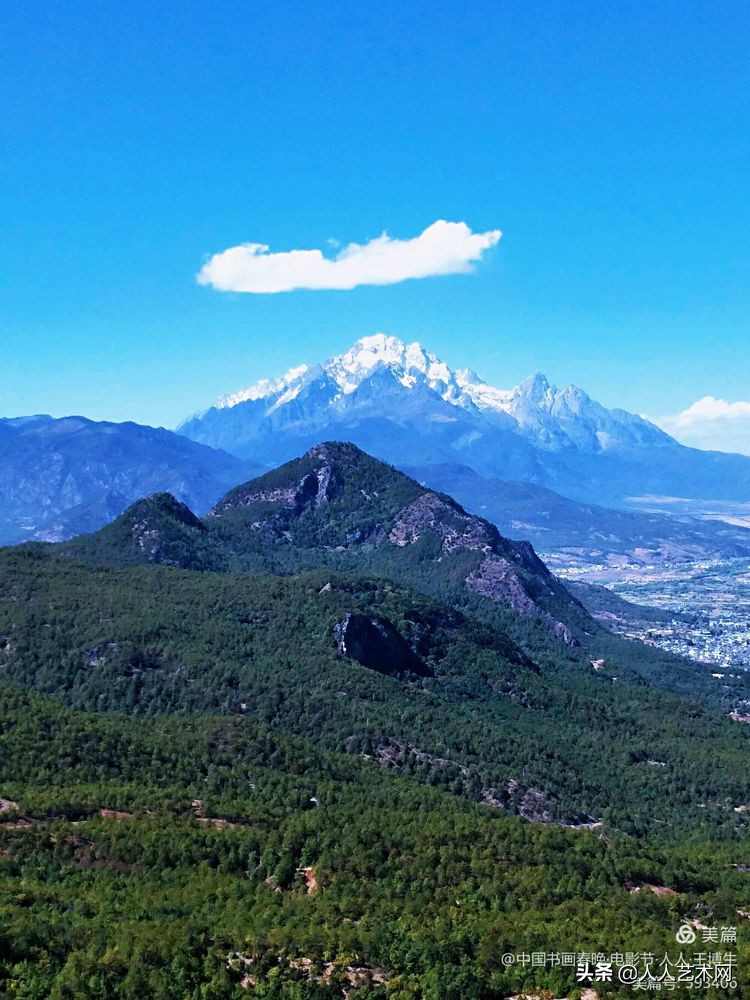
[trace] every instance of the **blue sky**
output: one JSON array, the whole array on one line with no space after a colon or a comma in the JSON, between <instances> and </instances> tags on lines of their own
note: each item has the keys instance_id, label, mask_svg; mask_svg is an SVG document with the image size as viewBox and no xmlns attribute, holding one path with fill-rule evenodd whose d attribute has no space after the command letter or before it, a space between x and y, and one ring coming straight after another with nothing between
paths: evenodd
<instances>
[{"instance_id":1,"label":"blue sky","mask_svg":"<svg viewBox=\"0 0 750 1000\"><path fill-rule=\"evenodd\" d=\"M6 13L0 40L2 75L0 365L4 374L0 414L80 412L98 419L131 419L170 426L217 396L302 361L318 361L377 329L422 342L454 366L471 366L491 382L507 387L539 368L557 383L576 382L604 403L658 416L676 414L707 395L735 403L750 400L749 169L750 13L743 3L288 3L58 4L27 2ZM501 228L504 238L467 274L432 277L379 287L252 294L218 291L195 280L210 255L249 241L282 251L367 242L386 231L393 238L412 239L438 219L463 221L477 233Z\"/></svg>"}]
</instances>

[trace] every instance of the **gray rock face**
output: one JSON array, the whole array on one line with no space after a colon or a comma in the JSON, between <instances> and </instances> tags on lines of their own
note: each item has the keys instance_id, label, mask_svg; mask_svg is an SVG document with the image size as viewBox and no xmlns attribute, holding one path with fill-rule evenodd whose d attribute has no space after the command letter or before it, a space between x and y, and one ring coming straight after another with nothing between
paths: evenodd
<instances>
[{"instance_id":1,"label":"gray rock face","mask_svg":"<svg viewBox=\"0 0 750 1000\"><path fill-rule=\"evenodd\" d=\"M520 614L538 616L546 622L555 636L569 646L578 645L569 628L542 609L531 594L527 581L520 570L542 582L545 590L552 596L561 586L551 575L529 542L512 542L503 538L493 526L482 519L467 513L455 503L433 493L425 492L397 515L388 537L389 542L399 547L415 544L427 533L440 539L443 552L447 554L464 551L483 554L482 562L464 578L466 587L480 596L505 604Z\"/></svg>"},{"instance_id":2,"label":"gray rock face","mask_svg":"<svg viewBox=\"0 0 750 1000\"><path fill-rule=\"evenodd\" d=\"M493 540L493 531L487 523L462 511L457 505L448 503L436 494L426 492L399 514L389 534L389 540L394 544L401 547L415 543L427 531L440 537L445 552L463 550L490 552Z\"/></svg>"},{"instance_id":3,"label":"gray rock face","mask_svg":"<svg viewBox=\"0 0 750 1000\"><path fill-rule=\"evenodd\" d=\"M328 503L337 496L340 490L340 483L325 455L318 449L312 449L307 455L321 460L319 466L307 474L295 486L289 486L242 490L236 490L213 506L209 512L209 516L217 516L230 510L250 507L257 504L268 504L275 505L294 515L299 515L308 507L318 507Z\"/></svg>"},{"instance_id":4,"label":"gray rock face","mask_svg":"<svg viewBox=\"0 0 750 1000\"><path fill-rule=\"evenodd\" d=\"M350 613L340 622L335 625L333 632L335 642L340 653L364 666L377 672L402 679L409 676L428 677L433 675L431 668L415 654L393 624L386 618L366 616L362 614Z\"/></svg>"},{"instance_id":5,"label":"gray rock face","mask_svg":"<svg viewBox=\"0 0 750 1000\"><path fill-rule=\"evenodd\" d=\"M572 647L579 644L567 626L553 618L542 610L530 595L518 574L517 569L508 559L490 553L477 568L465 580L467 588L480 595L505 604L520 614L536 614L547 622L553 634L567 645ZM525 549L527 543L521 543L528 563L533 555L533 560L543 566L531 549L531 556Z\"/></svg>"},{"instance_id":6,"label":"gray rock face","mask_svg":"<svg viewBox=\"0 0 750 1000\"><path fill-rule=\"evenodd\" d=\"M519 614L540 614L540 609L524 588L513 565L505 558L490 553L482 562L466 579L466 587L479 595L507 604Z\"/></svg>"}]
</instances>

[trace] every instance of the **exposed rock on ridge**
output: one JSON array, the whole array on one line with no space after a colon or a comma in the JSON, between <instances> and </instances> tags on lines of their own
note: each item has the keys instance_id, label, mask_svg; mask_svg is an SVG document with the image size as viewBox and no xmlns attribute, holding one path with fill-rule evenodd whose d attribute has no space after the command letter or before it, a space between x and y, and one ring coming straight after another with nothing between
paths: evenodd
<instances>
[{"instance_id":1,"label":"exposed rock on ridge","mask_svg":"<svg viewBox=\"0 0 750 1000\"><path fill-rule=\"evenodd\" d=\"M403 678L409 675L424 677L432 676L433 672L412 650L393 624L388 619L351 613L334 626L333 635L340 653L368 668L387 675Z\"/></svg>"}]
</instances>

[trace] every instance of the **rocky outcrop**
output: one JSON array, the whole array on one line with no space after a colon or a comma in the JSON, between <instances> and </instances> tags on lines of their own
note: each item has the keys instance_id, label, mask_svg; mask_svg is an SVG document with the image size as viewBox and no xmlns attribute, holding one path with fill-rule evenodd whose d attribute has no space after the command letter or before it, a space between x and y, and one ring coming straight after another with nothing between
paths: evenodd
<instances>
[{"instance_id":1,"label":"rocky outcrop","mask_svg":"<svg viewBox=\"0 0 750 1000\"><path fill-rule=\"evenodd\" d=\"M341 489L341 485L337 475L330 464L326 463L304 478L298 489L296 498L298 506L302 509L311 504L318 507L328 503L338 495Z\"/></svg>"},{"instance_id":2,"label":"rocky outcrop","mask_svg":"<svg viewBox=\"0 0 750 1000\"><path fill-rule=\"evenodd\" d=\"M520 614L541 614L540 609L526 591L513 565L505 558L490 553L481 563L478 568L468 575L465 582L468 589L484 597L504 603Z\"/></svg>"},{"instance_id":3,"label":"rocky outcrop","mask_svg":"<svg viewBox=\"0 0 750 1000\"><path fill-rule=\"evenodd\" d=\"M230 499L223 500L209 511L209 516L215 516L230 510L245 508L257 503L276 504L283 508L294 509L299 493L299 487L289 487L285 488L273 488L244 493L242 495L232 494Z\"/></svg>"},{"instance_id":4,"label":"rocky outcrop","mask_svg":"<svg viewBox=\"0 0 750 1000\"><path fill-rule=\"evenodd\" d=\"M522 786L514 779L506 779L499 788L483 788L481 801L488 806L510 812L532 822L547 824L554 822L555 810L555 805L553 801L546 793L534 787Z\"/></svg>"},{"instance_id":5,"label":"rocky outcrop","mask_svg":"<svg viewBox=\"0 0 750 1000\"><path fill-rule=\"evenodd\" d=\"M297 516L310 506L319 507L328 503L341 492L341 483L331 463L325 462L305 475L297 484L288 486L264 485L263 477L256 483L260 488L241 488L232 492L209 511L209 516L217 516L233 510L245 509L260 504L277 506L281 513ZM307 457L315 457L313 448Z\"/></svg>"},{"instance_id":6,"label":"rocky outcrop","mask_svg":"<svg viewBox=\"0 0 750 1000\"><path fill-rule=\"evenodd\" d=\"M540 616L547 623L555 636L569 646L578 644L569 628L552 617L539 606L527 587L524 575L536 578L552 597L559 587L529 542L512 542L502 537L493 526L481 518L468 514L457 504L435 493L425 492L396 516L388 536L389 542L400 548L416 543L426 534L440 539L442 553L475 552L484 557L465 579L466 588L479 595L506 605L519 614Z\"/></svg>"},{"instance_id":7,"label":"rocky outcrop","mask_svg":"<svg viewBox=\"0 0 750 1000\"><path fill-rule=\"evenodd\" d=\"M576 647L580 644L571 631L565 624L559 621L547 618L549 622L552 633L566 645L570 647Z\"/></svg>"},{"instance_id":8,"label":"rocky outcrop","mask_svg":"<svg viewBox=\"0 0 750 1000\"><path fill-rule=\"evenodd\" d=\"M89 667L98 667L106 664L112 655L116 653L118 649L118 644L111 642L103 642L84 651L83 658L84 664Z\"/></svg>"},{"instance_id":9,"label":"rocky outcrop","mask_svg":"<svg viewBox=\"0 0 750 1000\"><path fill-rule=\"evenodd\" d=\"M578 646L578 642L569 628L563 623L553 618L539 607L527 591L513 564L505 558L492 554L484 558L481 564L467 576L465 582L468 589L479 595L504 604L520 614L532 614L541 618L548 626L554 636L570 647Z\"/></svg>"},{"instance_id":10,"label":"rocky outcrop","mask_svg":"<svg viewBox=\"0 0 750 1000\"><path fill-rule=\"evenodd\" d=\"M433 671L411 648L393 624L386 618L350 613L334 626L333 636L340 653L366 667L386 675L404 678L409 676L426 677L433 675Z\"/></svg>"},{"instance_id":11,"label":"rocky outcrop","mask_svg":"<svg viewBox=\"0 0 750 1000\"><path fill-rule=\"evenodd\" d=\"M557 822L558 811L555 801L545 792L532 786L521 785L515 778L508 778L495 786L482 785L477 789L473 784L479 777L475 768L435 754L415 746L408 746L398 740L389 740L375 748L374 759L378 764L391 770L402 771L415 761L423 771L439 774L444 782L448 781L455 787L462 788L462 793L476 799L487 806L517 815L532 822L546 824Z\"/></svg>"},{"instance_id":12,"label":"rocky outcrop","mask_svg":"<svg viewBox=\"0 0 750 1000\"><path fill-rule=\"evenodd\" d=\"M440 537L445 552L464 550L490 552L494 538L491 527L479 518L467 514L457 505L451 504L436 494L425 492L406 508L397 515L389 534L389 542L400 547L416 543L424 533L429 532Z\"/></svg>"}]
</instances>

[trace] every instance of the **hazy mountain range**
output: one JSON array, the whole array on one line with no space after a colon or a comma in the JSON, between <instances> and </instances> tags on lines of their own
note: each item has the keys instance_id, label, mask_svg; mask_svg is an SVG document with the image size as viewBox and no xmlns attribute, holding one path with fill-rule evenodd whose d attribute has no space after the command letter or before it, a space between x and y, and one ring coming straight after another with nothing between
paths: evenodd
<instances>
[{"instance_id":1,"label":"hazy mountain range","mask_svg":"<svg viewBox=\"0 0 750 1000\"><path fill-rule=\"evenodd\" d=\"M635 564L646 564L750 556L750 530L741 524L716 518L701 519L678 508L670 515L657 511L620 509L571 499L535 483L511 481L481 476L469 467L454 463L411 468L405 465L404 470L432 488L449 493L469 509L492 521L506 536L527 539L548 558L553 553L555 563L597 564L626 561Z\"/></svg>"},{"instance_id":2,"label":"hazy mountain range","mask_svg":"<svg viewBox=\"0 0 750 1000\"><path fill-rule=\"evenodd\" d=\"M539 372L511 390L495 389L470 370L453 370L416 342L408 345L393 337L378 334L360 339L347 352L314 366L300 365L278 379L268 379L220 400L216 405L184 422L177 430L193 440L268 464L285 460L323 439L349 440L384 460L413 467L458 462L487 477L536 483L583 502L624 506L633 498L648 495L740 501L750 498L750 457L687 449L646 419L618 409L608 410L575 386L557 389Z\"/></svg>"},{"instance_id":3,"label":"hazy mountain range","mask_svg":"<svg viewBox=\"0 0 750 1000\"><path fill-rule=\"evenodd\" d=\"M316 366L300 365L279 379L264 379L185 421L175 432L127 423L94 422L81 417L25 417L0 421L0 543L62 539L100 527L139 497L166 490L202 514L230 487L325 440L348 440L492 520L513 537L530 538L542 551L569 550L573 557L620 558L643 561L748 555L750 533L741 518L725 517L725 510L750 498L750 458L686 448L647 420L621 410L608 410L573 385L558 390L538 373L510 391L490 386L471 370L453 370L420 345L380 334L359 339L348 351ZM644 505L660 507L659 496L678 517L645 511ZM708 520L715 506L728 523Z\"/></svg>"},{"instance_id":4,"label":"hazy mountain range","mask_svg":"<svg viewBox=\"0 0 750 1000\"><path fill-rule=\"evenodd\" d=\"M46 415L0 421L0 545L31 539L58 540L100 527L141 496L165 489L203 513L222 493L258 468L255 464L193 442L170 431L129 423L95 422L76 416L56 420Z\"/></svg>"}]
</instances>

